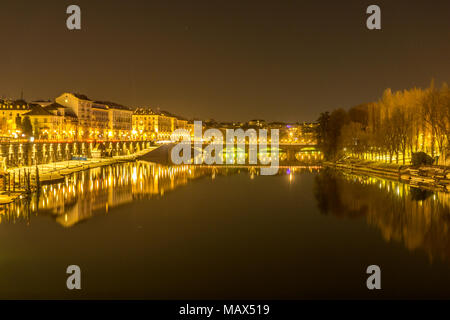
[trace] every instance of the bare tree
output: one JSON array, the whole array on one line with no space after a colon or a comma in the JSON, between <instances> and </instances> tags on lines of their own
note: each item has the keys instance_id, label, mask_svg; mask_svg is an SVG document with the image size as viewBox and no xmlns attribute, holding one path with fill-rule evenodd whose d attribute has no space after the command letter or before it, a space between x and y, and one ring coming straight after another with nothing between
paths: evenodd
<instances>
[{"instance_id":1,"label":"bare tree","mask_svg":"<svg viewBox=\"0 0 450 320\"><path fill-rule=\"evenodd\" d=\"M445 163L446 152L449 130L450 130L445 108L445 100L443 92L435 87L433 80L428 91L422 102L424 119L431 130L431 139L432 155L434 158L434 148L435 142L437 142L438 150L441 157L438 163Z\"/></svg>"}]
</instances>

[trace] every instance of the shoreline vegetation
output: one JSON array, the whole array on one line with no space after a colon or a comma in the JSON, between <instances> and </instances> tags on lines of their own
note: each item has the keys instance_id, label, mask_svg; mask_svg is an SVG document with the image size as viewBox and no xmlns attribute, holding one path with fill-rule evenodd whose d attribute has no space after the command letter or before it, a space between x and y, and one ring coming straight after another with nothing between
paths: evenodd
<instances>
[{"instance_id":1,"label":"shoreline vegetation","mask_svg":"<svg viewBox=\"0 0 450 320\"><path fill-rule=\"evenodd\" d=\"M116 156L109 158L89 158L85 160L70 160L38 165L39 166L30 166L11 168L7 170L8 178L4 180L2 188L0 192L0 205L5 205L27 196L27 193L34 192L38 189L38 185L56 183L60 181L64 181L65 176L78 172L93 168L101 167L123 162L133 161L137 158L154 150L159 147L151 147L128 155ZM29 179L29 185L25 186L26 179ZM36 167L38 173L36 176ZM36 178L38 176L38 182Z\"/></svg>"},{"instance_id":2,"label":"shoreline vegetation","mask_svg":"<svg viewBox=\"0 0 450 320\"><path fill-rule=\"evenodd\" d=\"M394 91L389 88L385 90L378 101L360 104L347 110L339 108L332 111L322 113L318 119L317 138L318 146L324 156L324 166L334 167L346 171L369 175L375 175L398 180L407 183L412 186L449 192L450 188L450 89L446 82L437 87L433 79L426 89L416 88Z\"/></svg>"},{"instance_id":3,"label":"shoreline vegetation","mask_svg":"<svg viewBox=\"0 0 450 320\"><path fill-rule=\"evenodd\" d=\"M450 90L446 82L437 88L433 80L427 89L415 88L394 92L390 89L386 89L379 101L354 106L347 111L341 108L322 113L318 119L317 138L318 145L327 161L335 161L347 157L390 163L407 165L416 153L424 153L433 160L434 165L450 166Z\"/></svg>"}]
</instances>

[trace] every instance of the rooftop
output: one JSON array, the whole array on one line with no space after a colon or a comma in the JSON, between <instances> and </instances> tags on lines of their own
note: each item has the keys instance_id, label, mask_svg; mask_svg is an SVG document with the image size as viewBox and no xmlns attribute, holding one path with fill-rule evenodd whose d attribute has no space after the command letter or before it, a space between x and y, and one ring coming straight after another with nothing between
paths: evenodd
<instances>
[{"instance_id":1,"label":"rooftop","mask_svg":"<svg viewBox=\"0 0 450 320\"><path fill-rule=\"evenodd\" d=\"M134 112L134 114L139 115L155 115L156 113L150 108L137 108Z\"/></svg>"},{"instance_id":2,"label":"rooftop","mask_svg":"<svg viewBox=\"0 0 450 320\"><path fill-rule=\"evenodd\" d=\"M44 107L47 110L56 110L60 108L65 108L63 109L68 108L64 106L55 102L53 103L52 103Z\"/></svg>"},{"instance_id":3,"label":"rooftop","mask_svg":"<svg viewBox=\"0 0 450 320\"><path fill-rule=\"evenodd\" d=\"M110 108L114 109L127 110L131 111L131 108L114 102L108 101L94 101L94 103L99 104L105 105L109 107Z\"/></svg>"},{"instance_id":4,"label":"rooftop","mask_svg":"<svg viewBox=\"0 0 450 320\"><path fill-rule=\"evenodd\" d=\"M158 114L165 115L163 116L173 117L180 120L186 120L186 119L182 117L169 112L168 111L162 110L163 111L159 111Z\"/></svg>"},{"instance_id":5,"label":"rooftop","mask_svg":"<svg viewBox=\"0 0 450 320\"><path fill-rule=\"evenodd\" d=\"M24 113L23 116L53 116L53 114L44 108L37 104L32 104L31 107L31 111Z\"/></svg>"},{"instance_id":6,"label":"rooftop","mask_svg":"<svg viewBox=\"0 0 450 320\"><path fill-rule=\"evenodd\" d=\"M16 110L25 110L29 109L29 105L26 101L22 100L13 100L15 101L7 100L0 100L0 107L1 109Z\"/></svg>"},{"instance_id":7,"label":"rooftop","mask_svg":"<svg viewBox=\"0 0 450 320\"><path fill-rule=\"evenodd\" d=\"M91 101L91 99L89 99L86 95L77 93L72 93L72 95L73 95L78 98L78 99Z\"/></svg>"},{"instance_id":8,"label":"rooftop","mask_svg":"<svg viewBox=\"0 0 450 320\"><path fill-rule=\"evenodd\" d=\"M106 105L101 104L97 102L93 102L95 103L92 106L92 108L106 110L108 110L108 106Z\"/></svg>"}]
</instances>

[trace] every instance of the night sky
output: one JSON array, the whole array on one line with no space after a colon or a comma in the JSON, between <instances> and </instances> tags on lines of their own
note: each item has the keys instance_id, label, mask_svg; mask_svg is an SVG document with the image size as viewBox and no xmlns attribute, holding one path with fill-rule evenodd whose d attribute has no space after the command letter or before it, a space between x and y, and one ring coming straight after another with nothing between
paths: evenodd
<instances>
[{"instance_id":1,"label":"night sky","mask_svg":"<svg viewBox=\"0 0 450 320\"><path fill-rule=\"evenodd\" d=\"M25 99L51 99L65 91L79 92L99 100L110 100L131 106L146 105L157 107L190 118L194 117L227 121L243 121L255 118L262 118L272 121L314 121L320 112L340 107L346 108L378 99L387 86L395 90L416 86L426 87L433 76L438 83L450 80L450 0L421 1L242 1L148 0L106 1L88 0L55 1L1 0L0 5L0 71L0 96L19 98L23 88ZM71 4L80 5L82 12L82 31L69 31L66 27L66 7ZM381 7L382 31L366 30L366 7L374 3Z\"/></svg>"}]
</instances>

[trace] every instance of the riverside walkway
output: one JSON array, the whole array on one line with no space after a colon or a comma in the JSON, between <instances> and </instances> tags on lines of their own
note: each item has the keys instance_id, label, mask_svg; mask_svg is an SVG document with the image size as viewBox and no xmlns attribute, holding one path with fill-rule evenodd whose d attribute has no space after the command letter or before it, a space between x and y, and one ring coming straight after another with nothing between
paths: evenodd
<instances>
[{"instance_id":1,"label":"riverside walkway","mask_svg":"<svg viewBox=\"0 0 450 320\"><path fill-rule=\"evenodd\" d=\"M114 156L109 158L89 158L86 160L69 160L37 165L38 166L26 166L8 169L6 172L11 179L10 185L12 184L17 183L17 189L15 186L13 189L9 186L7 191L0 191L0 205L10 203L19 198L23 197L26 191L24 190L22 181L27 173L30 172L31 183L32 187L36 187L36 168L38 168L40 184L45 184L52 183L64 180L64 176L77 172L89 169L113 164L123 162L133 161L142 156L158 148L158 146L150 147L129 155Z\"/></svg>"}]
</instances>

